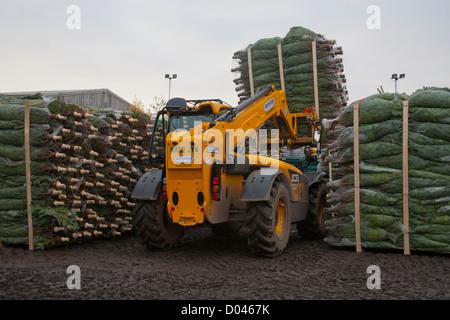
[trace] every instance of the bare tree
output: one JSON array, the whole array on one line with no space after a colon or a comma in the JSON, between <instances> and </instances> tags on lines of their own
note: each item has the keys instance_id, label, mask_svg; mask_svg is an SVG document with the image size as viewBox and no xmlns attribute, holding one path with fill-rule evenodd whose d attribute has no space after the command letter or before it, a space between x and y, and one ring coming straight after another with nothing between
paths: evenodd
<instances>
[{"instance_id":1,"label":"bare tree","mask_svg":"<svg viewBox=\"0 0 450 320\"><path fill-rule=\"evenodd\" d=\"M159 111L166 105L167 101L161 96L155 96L153 99L153 103L150 103L149 109L149 113L152 115L156 114Z\"/></svg>"},{"instance_id":2,"label":"bare tree","mask_svg":"<svg viewBox=\"0 0 450 320\"><path fill-rule=\"evenodd\" d=\"M129 106L128 111L136 111L146 113L152 116L152 115L156 115L158 111L160 111L166 104L166 100L161 96L156 96L153 98L153 102L149 104L149 108L145 106L141 99L136 96L133 100L131 105Z\"/></svg>"}]
</instances>

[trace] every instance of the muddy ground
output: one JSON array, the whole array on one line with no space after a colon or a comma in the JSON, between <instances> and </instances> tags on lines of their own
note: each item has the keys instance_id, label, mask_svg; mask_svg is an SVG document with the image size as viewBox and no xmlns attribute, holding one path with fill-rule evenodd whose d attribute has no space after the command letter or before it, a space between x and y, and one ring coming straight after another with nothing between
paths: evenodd
<instances>
[{"instance_id":1,"label":"muddy ground","mask_svg":"<svg viewBox=\"0 0 450 320\"><path fill-rule=\"evenodd\" d=\"M450 299L450 255L416 253L406 256L397 251L366 251L357 254L353 249L336 249L321 241L304 241L293 233L283 256L274 259L255 257L249 253L245 237L235 236L228 240L213 237L209 228L201 227L187 230L183 243L179 248L171 251L147 251L134 236L92 241L84 244L32 252L22 248L0 247L0 299L6 300L41 299L91 299L138 300L142 299L211 300L258 300L345 299L358 300L363 299L402 300L406 299L445 300ZM67 288L67 267L76 264L80 269L81 290ZM370 265L377 265L380 269L380 289L368 289L367 280L372 275L366 272Z\"/></svg>"}]
</instances>

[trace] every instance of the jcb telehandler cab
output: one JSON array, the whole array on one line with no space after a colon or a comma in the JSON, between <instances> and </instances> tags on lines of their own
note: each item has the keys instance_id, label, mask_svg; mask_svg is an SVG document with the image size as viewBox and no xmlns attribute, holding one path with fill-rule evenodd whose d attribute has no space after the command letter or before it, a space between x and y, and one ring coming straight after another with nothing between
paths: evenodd
<instances>
[{"instance_id":1,"label":"jcb telehandler cab","mask_svg":"<svg viewBox=\"0 0 450 320\"><path fill-rule=\"evenodd\" d=\"M304 149L306 164L317 159L316 147L320 136L321 124L312 108L305 109L303 113L290 113L286 101L285 92L268 87L236 107L231 107L218 100L187 101L180 98L171 99L156 118L150 146L150 162L154 168L143 175L138 182L132 195L138 202L135 211L135 229L142 242L149 247L168 248L176 246L182 238L185 227L206 223L217 226L232 222L241 222L246 225L249 246L252 252L265 256L274 257L282 253L287 244L292 224L296 223L300 235L305 238L319 238L325 236L324 221L329 217L325 217L326 190L325 186L326 172L304 172L298 161L287 160L283 161L279 158L280 150ZM266 128L271 129L271 134L266 134Z\"/></svg>"}]
</instances>

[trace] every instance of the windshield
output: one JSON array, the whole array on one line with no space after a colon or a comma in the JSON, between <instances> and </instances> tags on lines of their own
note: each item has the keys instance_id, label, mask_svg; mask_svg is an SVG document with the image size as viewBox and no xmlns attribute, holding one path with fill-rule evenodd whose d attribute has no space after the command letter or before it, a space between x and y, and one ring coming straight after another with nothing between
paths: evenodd
<instances>
[{"instance_id":1,"label":"windshield","mask_svg":"<svg viewBox=\"0 0 450 320\"><path fill-rule=\"evenodd\" d=\"M199 122L210 122L214 121L215 115L210 113L182 113L182 114L171 116L169 120L169 132L184 130L191 130Z\"/></svg>"}]
</instances>

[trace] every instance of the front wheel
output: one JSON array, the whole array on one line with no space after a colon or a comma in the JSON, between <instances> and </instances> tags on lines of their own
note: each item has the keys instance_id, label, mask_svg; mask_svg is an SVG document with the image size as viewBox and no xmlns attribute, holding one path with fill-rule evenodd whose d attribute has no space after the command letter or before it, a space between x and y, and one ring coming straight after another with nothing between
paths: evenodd
<instances>
[{"instance_id":1,"label":"front wheel","mask_svg":"<svg viewBox=\"0 0 450 320\"><path fill-rule=\"evenodd\" d=\"M306 220L300 221L297 225L299 235L303 238L307 240L316 240L321 239L325 237L327 232L324 226L325 222L329 219L329 214L325 211L326 201L326 197L327 193L326 186L324 182L320 182L313 185L309 188L309 200L307 216Z\"/></svg>"},{"instance_id":2,"label":"front wheel","mask_svg":"<svg viewBox=\"0 0 450 320\"><path fill-rule=\"evenodd\" d=\"M249 212L249 217L247 222L248 234L247 232L248 244L252 252L258 255L269 257L275 257L280 255L286 247L290 234L291 217L290 198L288 190L283 183L276 181L271 189L270 196L270 200L261 202L252 203Z\"/></svg>"},{"instance_id":3,"label":"front wheel","mask_svg":"<svg viewBox=\"0 0 450 320\"><path fill-rule=\"evenodd\" d=\"M146 245L148 249L154 248L165 249L170 249L175 247L179 244L184 233L183 227L170 221L167 211L166 201L162 198L161 193L155 201L139 201L135 210L136 215L135 220L135 227L136 233L141 240L141 243Z\"/></svg>"}]
</instances>

